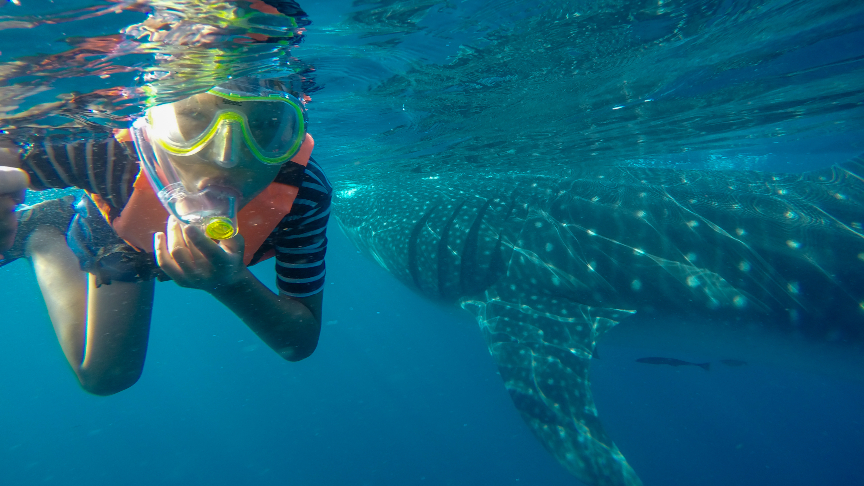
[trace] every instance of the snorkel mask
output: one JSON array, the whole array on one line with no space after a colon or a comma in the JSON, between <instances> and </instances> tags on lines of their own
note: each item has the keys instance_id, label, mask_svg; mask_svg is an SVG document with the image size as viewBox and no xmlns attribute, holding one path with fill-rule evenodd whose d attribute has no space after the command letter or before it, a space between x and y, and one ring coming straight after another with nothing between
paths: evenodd
<instances>
[{"instance_id":1,"label":"snorkel mask","mask_svg":"<svg viewBox=\"0 0 864 486\"><path fill-rule=\"evenodd\" d=\"M306 134L306 112L302 101L286 93L249 84L241 89L219 87L177 102L149 108L144 116L134 122L131 131L144 171L160 200L168 212L184 224L200 226L208 237L219 240L231 238L237 234L238 199L243 198L247 202L267 186L255 188L255 194L243 186L257 172L271 172L266 168L280 165L289 160L298 152Z\"/></svg>"}]
</instances>

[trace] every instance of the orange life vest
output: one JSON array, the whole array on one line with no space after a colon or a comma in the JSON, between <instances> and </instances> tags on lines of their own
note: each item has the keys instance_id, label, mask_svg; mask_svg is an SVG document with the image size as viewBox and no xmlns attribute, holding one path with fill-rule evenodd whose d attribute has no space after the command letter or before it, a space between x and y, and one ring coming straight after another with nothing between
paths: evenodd
<instances>
[{"instance_id":1,"label":"orange life vest","mask_svg":"<svg viewBox=\"0 0 864 486\"><path fill-rule=\"evenodd\" d=\"M90 195L96 205L120 237L138 250L154 253L154 233L165 231L169 214L158 198L143 171L139 171L133 186L133 192L120 214L113 219L109 217L110 205L102 198L94 193ZM257 251L283 218L289 213L299 190L297 186L273 182L241 209L237 215L239 230L245 241L244 262L247 266ZM305 167L308 163L314 144L311 135L307 134L299 152L290 160ZM123 142L128 132L123 130L115 132L115 138ZM272 252L261 259L272 257Z\"/></svg>"}]
</instances>

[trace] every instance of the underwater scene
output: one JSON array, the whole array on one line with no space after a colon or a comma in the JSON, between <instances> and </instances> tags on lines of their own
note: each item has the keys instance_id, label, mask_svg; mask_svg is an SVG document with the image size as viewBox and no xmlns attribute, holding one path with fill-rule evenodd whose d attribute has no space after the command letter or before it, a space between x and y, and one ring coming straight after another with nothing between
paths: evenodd
<instances>
[{"instance_id":1,"label":"underwater scene","mask_svg":"<svg viewBox=\"0 0 864 486\"><path fill-rule=\"evenodd\" d=\"M2 247L0 265L0 484L9 485L538 485L864 485L864 270L864 3L851 1L757 0L0 0L0 166L22 167L31 182L23 200L0 184L0 198L17 203L15 243ZM274 314L253 292L231 294L183 278L184 261L169 249L185 240L194 258L239 254L231 267L267 287L265 298L301 303L290 323L313 314L318 345L285 344L255 323ZM87 376L100 342L112 342L115 329L97 326L96 295L111 295L112 315L145 315L137 341L106 348L134 370L131 379L110 367L106 376L123 384L99 388ZM70 307L51 298L78 290L85 299L83 331L71 339L61 323ZM155 230L126 211L146 192L162 216ZM244 174L244 187L202 178L193 191L184 172ZM191 217L208 211L198 235L219 254L194 253ZM153 306L142 314L117 290L139 285ZM40 217L58 233L61 245L41 251ZM51 281L70 260L79 279ZM273 221L262 234L257 212L267 209ZM87 216L109 230L75 226Z\"/></svg>"}]
</instances>

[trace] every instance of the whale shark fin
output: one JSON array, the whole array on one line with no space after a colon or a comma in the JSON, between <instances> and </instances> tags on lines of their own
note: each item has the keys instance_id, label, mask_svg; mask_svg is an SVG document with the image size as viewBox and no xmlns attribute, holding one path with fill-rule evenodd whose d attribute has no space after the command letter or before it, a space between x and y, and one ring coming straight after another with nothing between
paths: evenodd
<instances>
[{"instance_id":1,"label":"whale shark fin","mask_svg":"<svg viewBox=\"0 0 864 486\"><path fill-rule=\"evenodd\" d=\"M643 484L622 454L605 432L598 417L590 387L589 366L597 338L632 312L588 307L557 296L538 294L524 295L517 291L525 289L505 278L489 289L480 297L462 300L461 305L476 317L483 333L490 353L495 361L513 402L535 435L562 465L587 485L633 486Z\"/></svg>"}]
</instances>

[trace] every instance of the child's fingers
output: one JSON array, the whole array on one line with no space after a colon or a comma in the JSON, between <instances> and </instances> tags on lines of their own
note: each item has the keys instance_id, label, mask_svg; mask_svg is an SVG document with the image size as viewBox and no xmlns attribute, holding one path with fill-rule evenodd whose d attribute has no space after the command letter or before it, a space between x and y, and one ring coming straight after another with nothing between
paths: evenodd
<instances>
[{"instance_id":1,"label":"child's fingers","mask_svg":"<svg viewBox=\"0 0 864 486\"><path fill-rule=\"evenodd\" d=\"M238 234L233 237L229 239L220 241L219 245L225 253L233 255L240 253L242 257L243 250L245 249L245 242L242 235Z\"/></svg>"},{"instance_id":2,"label":"child's fingers","mask_svg":"<svg viewBox=\"0 0 864 486\"><path fill-rule=\"evenodd\" d=\"M154 246L157 262L160 268L170 277L176 281L183 277L183 272L168 250L167 239L165 233L156 233L154 236Z\"/></svg>"},{"instance_id":3,"label":"child's fingers","mask_svg":"<svg viewBox=\"0 0 864 486\"><path fill-rule=\"evenodd\" d=\"M195 226L183 226L182 231L183 235L189 249L195 261L200 262L206 261L212 264L218 262L218 258L223 257L222 252L216 244L208 237L204 233L201 229Z\"/></svg>"},{"instance_id":4,"label":"child's fingers","mask_svg":"<svg viewBox=\"0 0 864 486\"><path fill-rule=\"evenodd\" d=\"M178 220L172 216L170 216L167 223L166 233L167 239L167 246L172 253L176 248L181 248L187 245Z\"/></svg>"},{"instance_id":5,"label":"child's fingers","mask_svg":"<svg viewBox=\"0 0 864 486\"><path fill-rule=\"evenodd\" d=\"M175 261L181 270L185 272L190 272L194 270L195 259L193 253L190 249L185 237L182 226L178 220L172 216L169 218L167 230L167 245L171 256Z\"/></svg>"}]
</instances>

